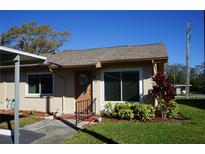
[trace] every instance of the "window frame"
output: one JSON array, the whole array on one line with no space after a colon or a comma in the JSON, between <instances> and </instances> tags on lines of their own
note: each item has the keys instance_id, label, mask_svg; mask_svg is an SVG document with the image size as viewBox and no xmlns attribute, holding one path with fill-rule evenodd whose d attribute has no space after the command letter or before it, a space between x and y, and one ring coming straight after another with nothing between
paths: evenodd
<instances>
[{"instance_id":1,"label":"window frame","mask_svg":"<svg viewBox=\"0 0 205 154\"><path fill-rule=\"evenodd\" d=\"M49 96L53 96L54 88L54 77L53 73L49 72L42 72L38 73L27 73L27 78L26 85L25 89L26 87L26 95L24 96L29 97L34 97ZM43 75L52 75L52 85L53 83L52 88L52 93L41 93L41 84L39 81L39 93L29 93L29 86L28 79L30 75L40 75L38 76Z\"/></svg>"},{"instance_id":2,"label":"window frame","mask_svg":"<svg viewBox=\"0 0 205 154\"><path fill-rule=\"evenodd\" d=\"M143 68L141 67L133 68L133 67L131 68L121 68L107 69L103 69L101 72L101 78L102 80L100 88L101 92L100 90L101 101L100 99L101 103L101 108L103 109L105 104L109 102L113 103L122 102L128 102L126 101L122 101L122 80L120 81L121 87L120 86L121 90L121 101L105 101L105 88L104 73L108 72L123 72L138 71L139 73L139 102L142 103L143 103L144 89L143 72ZM119 73L121 74L123 73Z\"/></svg>"}]
</instances>

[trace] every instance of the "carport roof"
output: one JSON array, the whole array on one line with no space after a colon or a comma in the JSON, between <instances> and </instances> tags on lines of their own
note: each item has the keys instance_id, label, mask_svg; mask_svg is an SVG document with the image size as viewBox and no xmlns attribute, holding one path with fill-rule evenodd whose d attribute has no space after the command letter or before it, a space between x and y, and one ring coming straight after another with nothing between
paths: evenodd
<instances>
[{"instance_id":1,"label":"carport roof","mask_svg":"<svg viewBox=\"0 0 205 154\"><path fill-rule=\"evenodd\" d=\"M13 65L14 63L14 58L18 55L20 55L21 64L29 64L44 63L48 60L47 59L46 57L33 54L26 52L21 51L14 49L2 46L0 46L0 66L4 66Z\"/></svg>"}]
</instances>

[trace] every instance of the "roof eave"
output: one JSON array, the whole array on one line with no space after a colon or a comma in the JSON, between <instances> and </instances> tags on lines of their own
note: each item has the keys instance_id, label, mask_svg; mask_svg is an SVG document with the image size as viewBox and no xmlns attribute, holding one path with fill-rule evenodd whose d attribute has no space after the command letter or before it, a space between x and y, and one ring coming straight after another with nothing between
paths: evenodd
<instances>
[{"instance_id":1,"label":"roof eave","mask_svg":"<svg viewBox=\"0 0 205 154\"><path fill-rule=\"evenodd\" d=\"M152 60L157 61L167 61L168 59L168 57L156 57L158 58L154 57L156 58L148 58L138 59L134 59L120 60L114 60L104 61L100 61L102 65L103 64L111 63L126 62L139 62L152 61Z\"/></svg>"},{"instance_id":2,"label":"roof eave","mask_svg":"<svg viewBox=\"0 0 205 154\"><path fill-rule=\"evenodd\" d=\"M84 68L95 67L97 63L101 62L99 63L104 64L114 64L118 63L133 62L152 62L153 60L156 61L160 61L167 62L168 58L169 57L153 57L155 58L151 58L135 59L119 60L112 60L104 61L100 61L96 63L85 64L77 65L59 65L55 63L55 66L53 67L59 68L57 67L66 68Z\"/></svg>"}]
</instances>

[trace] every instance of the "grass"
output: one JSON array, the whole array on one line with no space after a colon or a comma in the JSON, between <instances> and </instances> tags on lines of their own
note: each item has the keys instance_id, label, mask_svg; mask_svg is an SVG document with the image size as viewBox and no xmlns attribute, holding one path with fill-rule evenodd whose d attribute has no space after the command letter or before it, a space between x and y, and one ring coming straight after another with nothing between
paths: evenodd
<instances>
[{"instance_id":1,"label":"grass","mask_svg":"<svg viewBox=\"0 0 205 154\"><path fill-rule=\"evenodd\" d=\"M130 143L149 144L147 143L158 144L165 143L169 144L186 143L205 143L205 100L199 100L194 102L194 104L192 100L187 101L183 100L177 100L180 104L180 111L187 120L180 122L171 123L167 122L145 122L147 123L139 122L133 122L129 121L125 122L104 122L100 124L96 125L90 125L76 133L72 138L63 141L63 143L70 144L74 143L77 144L87 144L110 143Z\"/></svg>"},{"instance_id":2,"label":"grass","mask_svg":"<svg viewBox=\"0 0 205 154\"><path fill-rule=\"evenodd\" d=\"M12 116L4 115L0 115L0 128L7 129L13 129L14 123L14 119L13 121L14 117ZM21 117L19 120L19 126L22 127L23 127L30 124L40 121L41 119L35 116L30 116L26 117Z\"/></svg>"}]
</instances>

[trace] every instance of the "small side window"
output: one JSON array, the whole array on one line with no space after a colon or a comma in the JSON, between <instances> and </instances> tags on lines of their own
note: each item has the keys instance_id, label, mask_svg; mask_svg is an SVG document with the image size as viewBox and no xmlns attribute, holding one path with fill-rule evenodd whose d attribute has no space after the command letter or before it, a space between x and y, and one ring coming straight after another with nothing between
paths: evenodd
<instances>
[{"instance_id":1,"label":"small side window","mask_svg":"<svg viewBox=\"0 0 205 154\"><path fill-rule=\"evenodd\" d=\"M29 94L39 94L40 93L39 88L39 75L29 75L28 78L28 90Z\"/></svg>"},{"instance_id":2,"label":"small side window","mask_svg":"<svg viewBox=\"0 0 205 154\"><path fill-rule=\"evenodd\" d=\"M36 75L31 74L33 75L28 75L28 93L31 94L52 94L53 92L53 78L52 74L34 74Z\"/></svg>"}]
</instances>

